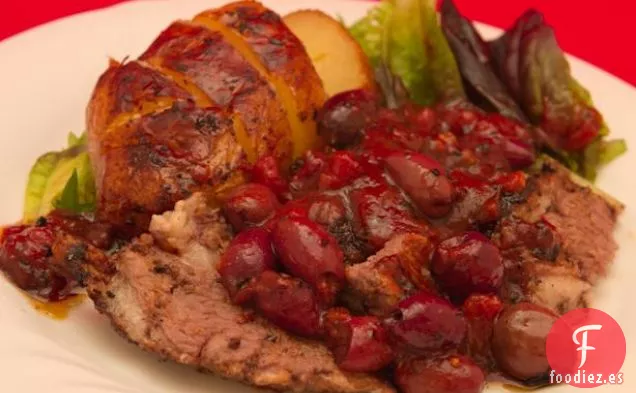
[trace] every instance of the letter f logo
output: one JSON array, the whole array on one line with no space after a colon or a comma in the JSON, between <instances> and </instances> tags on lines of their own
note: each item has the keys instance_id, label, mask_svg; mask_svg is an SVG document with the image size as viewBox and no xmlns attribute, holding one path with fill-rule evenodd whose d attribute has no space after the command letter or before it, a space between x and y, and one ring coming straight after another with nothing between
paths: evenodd
<instances>
[{"instance_id":1,"label":"letter f logo","mask_svg":"<svg viewBox=\"0 0 636 393\"><path fill-rule=\"evenodd\" d=\"M603 325L585 325L575 330L572 336L572 339L575 344L580 345L577 349L577 351L581 351L581 362L578 368L580 369L586 362L587 355L587 351L595 350L596 348L587 345L588 343L588 331L595 330L601 330ZM577 337L579 333L582 333L580 343Z\"/></svg>"}]
</instances>

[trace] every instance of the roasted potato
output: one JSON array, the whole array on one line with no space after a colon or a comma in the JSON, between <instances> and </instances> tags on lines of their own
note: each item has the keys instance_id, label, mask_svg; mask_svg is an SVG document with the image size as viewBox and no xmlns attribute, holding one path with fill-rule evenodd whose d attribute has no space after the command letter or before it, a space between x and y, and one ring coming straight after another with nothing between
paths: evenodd
<instances>
[{"instance_id":1,"label":"roasted potato","mask_svg":"<svg viewBox=\"0 0 636 393\"><path fill-rule=\"evenodd\" d=\"M277 15L255 2L243 2L202 13L192 21L178 21L169 26L137 60L121 64L113 61L97 83L87 110L87 126L90 152L98 193L97 215L133 234L145 230L151 215L171 209L175 202L200 189L213 196L246 180L245 170L262 155L274 155L283 167L307 149L318 146L314 115L327 96L304 48Z\"/></svg>"},{"instance_id":2,"label":"roasted potato","mask_svg":"<svg viewBox=\"0 0 636 393\"><path fill-rule=\"evenodd\" d=\"M310 57L328 95L332 96L343 91L357 89L367 89L372 90L376 89L373 70L366 56L359 45L341 23L323 12L315 10L301 10L289 14L284 17L284 21L291 30L302 42Z\"/></svg>"}]
</instances>

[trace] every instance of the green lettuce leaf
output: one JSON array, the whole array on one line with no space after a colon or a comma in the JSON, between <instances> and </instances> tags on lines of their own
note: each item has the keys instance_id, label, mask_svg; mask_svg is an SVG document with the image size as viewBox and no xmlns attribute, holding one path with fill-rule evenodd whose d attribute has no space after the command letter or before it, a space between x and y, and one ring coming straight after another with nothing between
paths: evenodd
<instances>
[{"instance_id":1,"label":"green lettuce leaf","mask_svg":"<svg viewBox=\"0 0 636 393\"><path fill-rule=\"evenodd\" d=\"M623 154L627 151L627 146L626 142L622 138L617 140L603 141L600 148L600 157L599 161L600 165L605 165L617 158Z\"/></svg>"},{"instance_id":2,"label":"green lettuce leaf","mask_svg":"<svg viewBox=\"0 0 636 393\"><path fill-rule=\"evenodd\" d=\"M85 134L78 136L70 132L68 139L68 147L61 151L45 153L37 159L30 172L25 193L23 216L24 222L31 222L39 217L47 214L54 209L63 209L77 213L90 211L94 210L96 197L95 187L91 164L86 148L86 138Z\"/></svg>"},{"instance_id":3,"label":"green lettuce leaf","mask_svg":"<svg viewBox=\"0 0 636 393\"><path fill-rule=\"evenodd\" d=\"M455 60L438 22L433 0L386 0L370 10L368 14L350 27L350 31L359 43L375 68L385 66L396 76L400 78L413 101L422 105L431 105L441 101L452 100L465 97L462 82Z\"/></svg>"}]
</instances>

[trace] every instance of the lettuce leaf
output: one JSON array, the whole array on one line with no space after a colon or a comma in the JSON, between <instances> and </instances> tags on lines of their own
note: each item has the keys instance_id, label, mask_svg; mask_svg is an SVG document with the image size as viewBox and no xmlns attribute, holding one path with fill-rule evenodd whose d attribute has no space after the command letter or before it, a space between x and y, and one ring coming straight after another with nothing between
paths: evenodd
<instances>
[{"instance_id":1,"label":"lettuce leaf","mask_svg":"<svg viewBox=\"0 0 636 393\"><path fill-rule=\"evenodd\" d=\"M442 22L438 23L433 0L383 0L362 19L351 26L350 30L374 65L379 84L389 106L398 106L407 98L423 105L431 105L446 100L466 99L485 110L498 112L528 125L535 135L537 145L588 180L593 181L599 168L624 153L628 149L624 140L608 140L609 128L594 104L588 91L572 76L567 58L559 46L552 30L545 22L543 15L534 10L527 10L503 36L491 42L484 41L472 24L459 13L452 0L443 0L441 6ZM402 94L400 88L403 83L409 95Z\"/></svg>"},{"instance_id":2,"label":"lettuce leaf","mask_svg":"<svg viewBox=\"0 0 636 393\"><path fill-rule=\"evenodd\" d=\"M509 93L506 87L495 73L488 44L484 41L471 22L460 14L452 0L443 0L441 7L442 30L448 41L457 61L461 75L465 83L468 95L472 102L486 111L496 111L507 117L513 118L521 122L527 122L526 117L518 104Z\"/></svg>"},{"instance_id":3,"label":"lettuce leaf","mask_svg":"<svg viewBox=\"0 0 636 393\"><path fill-rule=\"evenodd\" d=\"M464 97L462 82L454 57L439 25L433 0L385 0L375 7L362 19L350 26L350 32L359 43L375 68L386 67L394 75L399 78L407 89L412 100L421 105L430 105L443 101L449 101Z\"/></svg>"},{"instance_id":4,"label":"lettuce leaf","mask_svg":"<svg viewBox=\"0 0 636 393\"><path fill-rule=\"evenodd\" d=\"M528 115L535 124L539 125L561 150L573 157L578 163L577 168L570 167L588 180L595 181L599 167L622 154L626 150L625 141L611 142L611 153L603 154L607 149L603 147L609 142L605 140L610 130L599 111L595 108L590 93L572 76L568 61L556 40L553 30L545 24L540 24L520 35L519 66L521 102Z\"/></svg>"},{"instance_id":5,"label":"lettuce leaf","mask_svg":"<svg viewBox=\"0 0 636 393\"><path fill-rule=\"evenodd\" d=\"M599 162L601 165L605 165L617 158L623 154L627 151L627 146L626 142L622 139L616 139L618 140L603 141L600 148L600 157Z\"/></svg>"},{"instance_id":6,"label":"lettuce leaf","mask_svg":"<svg viewBox=\"0 0 636 393\"><path fill-rule=\"evenodd\" d=\"M86 138L85 134L78 136L70 132L68 139L68 145L66 149L59 151L46 153L37 159L30 172L25 193L23 216L24 222L31 222L55 209L62 209L73 212L80 213L94 210L96 198L94 179L91 164L86 148Z\"/></svg>"},{"instance_id":7,"label":"lettuce leaf","mask_svg":"<svg viewBox=\"0 0 636 393\"><path fill-rule=\"evenodd\" d=\"M471 100L486 110L495 110L505 115L535 125L535 137L540 145L572 170L592 181L596 178L598 168L626 151L625 141L606 141L609 130L602 116L594 106L590 93L572 76L568 60L558 44L552 28L546 24L543 15L534 10L528 10L516 20L513 26L500 37L486 45L470 22L459 14L452 0L443 0L442 5L442 27L455 54Z\"/></svg>"}]
</instances>

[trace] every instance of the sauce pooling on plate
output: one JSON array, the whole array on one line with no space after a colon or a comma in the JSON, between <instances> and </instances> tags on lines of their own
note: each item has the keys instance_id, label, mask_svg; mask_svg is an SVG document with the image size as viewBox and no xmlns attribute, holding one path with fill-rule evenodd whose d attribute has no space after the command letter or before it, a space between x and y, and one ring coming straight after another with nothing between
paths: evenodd
<instances>
[{"instance_id":1,"label":"sauce pooling on plate","mask_svg":"<svg viewBox=\"0 0 636 393\"><path fill-rule=\"evenodd\" d=\"M77 294L75 295L69 296L62 300L54 302L46 301L42 301L29 296L29 301L35 310L48 317L59 320L63 320L67 318L72 310L82 304L86 298L86 294Z\"/></svg>"}]
</instances>

